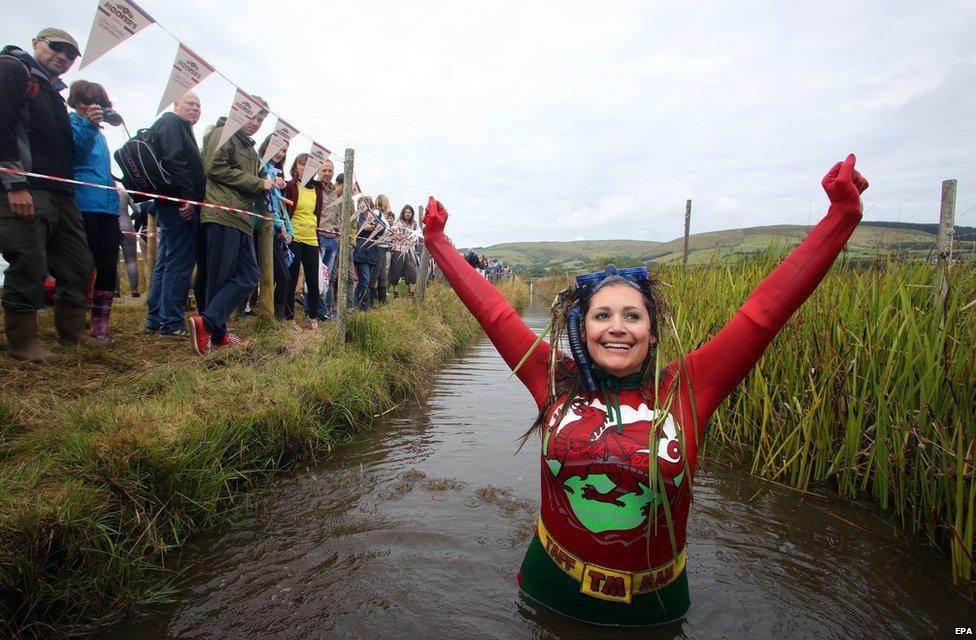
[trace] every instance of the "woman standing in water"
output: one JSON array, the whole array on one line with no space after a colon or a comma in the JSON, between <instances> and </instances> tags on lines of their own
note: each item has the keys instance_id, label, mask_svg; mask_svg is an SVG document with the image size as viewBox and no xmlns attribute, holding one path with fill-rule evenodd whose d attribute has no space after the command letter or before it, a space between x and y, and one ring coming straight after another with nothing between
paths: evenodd
<instances>
[{"instance_id":1,"label":"woman standing in water","mask_svg":"<svg viewBox=\"0 0 976 640\"><path fill-rule=\"evenodd\" d=\"M540 413L524 437L538 436L541 444L542 513L518 575L519 589L528 598L567 616L595 624L634 626L658 624L682 618L690 604L685 551L687 521L699 445L713 411L747 375L781 327L819 284L861 219L860 195L869 184L856 170L853 154L829 171L822 183L831 203L828 213L804 241L758 286L737 313L717 335L695 351L659 369L655 361L667 310L657 282L642 268L618 270L611 265L603 272L577 277L577 286L558 293L552 308L553 344L566 334L573 356L564 355L538 339L496 289L467 264L444 234L447 211L431 197L424 220L424 243L456 292L536 401Z\"/></svg>"}]
</instances>

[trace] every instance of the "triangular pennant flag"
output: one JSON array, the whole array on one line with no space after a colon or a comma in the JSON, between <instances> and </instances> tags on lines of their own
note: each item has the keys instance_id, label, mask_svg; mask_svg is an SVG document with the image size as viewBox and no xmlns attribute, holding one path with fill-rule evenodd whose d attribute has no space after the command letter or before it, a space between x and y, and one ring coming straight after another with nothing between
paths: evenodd
<instances>
[{"instance_id":1,"label":"triangular pennant flag","mask_svg":"<svg viewBox=\"0 0 976 640\"><path fill-rule=\"evenodd\" d=\"M79 68L83 68L122 42L156 21L131 0L102 0L98 5L90 33Z\"/></svg>"},{"instance_id":2,"label":"triangular pennant flag","mask_svg":"<svg viewBox=\"0 0 976 640\"><path fill-rule=\"evenodd\" d=\"M361 194L361 190L359 185L358 180L354 182L353 195L356 195Z\"/></svg>"},{"instance_id":3,"label":"triangular pennant flag","mask_svg":"<svg viewBox=\"0 0 976 640\"><path fill-rule=\"evenodd\" d=\"M301 180L301 184L306 184L316 174L323 164L328 158L330 151L317 143L313 142L305 167Z\"/></svg>"},{"instance_id":4,"label":"triangular pennant flag","mask_svg":"<svg viewBox=\"0 0 976 640\"><path fill-rule=\"evenodd\" d=\"M246 122L267 108L250 95L238 88L229 114L222 129L222 133L217 146L218 149L232 137L237 131L243 127Z\"/></svg>"},{"instance_id":5,"label":"triangular pennant flag","mask_svg":"<svg viewBox=\"0 0 976 640\"><path fill-rule=\"evenodd\" d=\"M279 118L276 124L260 164L263 166L283 148L288 145L291 139L300 132L283 120Z\"/></svg>"},{"instance_id":6,"label":"triangular pennant flag","mask_svg":"<svg viewBox=\"0 0 976 640\"><path fill-rule=\"evenodd\" d=\"M165 109L178 98L184 95L210 74L215 69L180 42L169 80L157 111L157 115Z\"/></svg>"}]
</instances>

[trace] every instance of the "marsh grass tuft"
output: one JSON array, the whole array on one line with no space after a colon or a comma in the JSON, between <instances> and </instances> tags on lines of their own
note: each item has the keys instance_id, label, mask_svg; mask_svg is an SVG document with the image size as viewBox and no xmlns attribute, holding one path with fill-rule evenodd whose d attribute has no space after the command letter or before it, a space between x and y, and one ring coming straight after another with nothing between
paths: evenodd
<instances>
[{"instance_id":1,"label":"marsh grass tuft","mask_svg":"<svg viewBox=\"0 0 976 640\"><path fill-rule=\"evenodd\" d=\"M423 397L435 369L481 332L450 289L431 287L423 304L402 299L375 311L350 317L344 349L331 323L316 332L292 332L280 323L253 321L241 332L254 341L249 347L217 350L203 360L191 353L189 342L142 335L145 308L133 301L115 306L112 326L120 345L105 351L80 347L65 350L66 359L51 365L26 365L2 356L0 370L5 386L0 403L0 637L32 638L83 633L124 613L134 602L165 598L174 575L165 569L167 553L181 546L189 535L221 521L276 472L294 461L328 453L349 428L408 398ZM514 281L501 288L515 306L525 305L528 286ZM41 340L54 342L49 318L43 318Z\"/></svg>"}]
</instances>

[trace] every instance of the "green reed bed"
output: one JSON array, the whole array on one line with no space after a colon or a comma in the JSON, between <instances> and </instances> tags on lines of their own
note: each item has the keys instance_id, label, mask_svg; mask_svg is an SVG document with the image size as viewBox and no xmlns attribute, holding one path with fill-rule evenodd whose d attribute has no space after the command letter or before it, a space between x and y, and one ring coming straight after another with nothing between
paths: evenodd
<instances>
[{"instance_id":1,"label":"green reed bed","mask_svg":"<svg viewBox=\"0 0 976 640\"><path fill-rule=\"evenodd\" d=\"M192 533L220 522L247 501L242 499L291 462L327 453L340 437L350 437L349 426L360 425L399 402L426 394L433 371L481 332L450 290L433 286L422 304L402 300L348 320L346 348L341 347L332 323L319 332L293 332L278 322L258 321L243 328L242 336L254 339L250 346L216 351L204 359L192 354L188 340L175 342L141 335L145 307L133 301L118 306L112 320L120 344L111 350L67 348L65 361L49 365L25 365L0 356L0 374L6 385L0 397L0 637L43 637L82 634L130 608L134 602L164 595L174 575L165 568L167 553L180 547ZM502 287L515 306L525 305L528 288L515 281ZM54 336L48 319L42 323L42 340L51 343Z\"/></svg>"},{"instance_id":2,"label":"green reed bed","mask_svg":"<svg viewBox=\"0 0 976 640\"><path fill-rule=\"evenodd\" d=\"M955 583L968 584L973 574L974 469L973 454L976 422L976 278L972 264L959 264L952 274L949 302L944 319L933 303L934 265L922 263L881 262L867 266L836 266L813 295L777 337L748 378L714 415L706 443L746 453L754 473L805 490L811 483L829 481L843 497L871 496L905 528L923 532L933 544L949 544ZM714 334L781 257L770 256L732 266L663 271L662 277L669 283L681 342L694 345Z\"/></svg>"}]
</instances>

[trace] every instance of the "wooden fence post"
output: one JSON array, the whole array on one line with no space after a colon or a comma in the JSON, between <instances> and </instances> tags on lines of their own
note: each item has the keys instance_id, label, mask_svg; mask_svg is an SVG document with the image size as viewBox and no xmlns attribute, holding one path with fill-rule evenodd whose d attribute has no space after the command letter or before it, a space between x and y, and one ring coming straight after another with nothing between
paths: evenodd
<instances>
[{"instance_id":1,"label":"wooden fence post","mask_svg":"<svg viewBox=\"0 0 976 640\"><path fill-rule=\"evenodd\" d=\"M951 262L954 231L954 223L957 180L951 179L942 181L942 192L938 244L938 264L936 280L934 291L934 304L939 308L940 329L944 328L945 318L948 303L949 291L948 276Z\"/></svg>"},{"instance_id":2,"label":"wooden fence post","mask_svg":"<svg viewBox=\"0 0 976 640\"><path fill-rule=\"evenodd\" d=\"M340 344L345 345L345 332L347 317L348 302L349 238L350 223L353 213L352 197L355 186L354 172L354 150L348 147L345 151L343 177L343 203L341 208L339 230L339 253L336 292L336 319L339 336Z\"/></svg>"},{"instance_id":3,"label":"wooden fence post","mask_svg":"<svg viewBox=\"0 0 976 640\"><path fill-rule=\"evenodd\" d=\"M269 318L274 316L274 274L273 259L274 225L273 219L260 221L259 232L259 253L258 258L260 275L259 294L256 312L259 316ZM270 217L273 214L267 213Z\"/></svg>"},{"instance_id":4,"label":"wooden fence post","mask_svg":"<svg viewBox=\"0 0 976 640\"><path fill-rule=\"evenodd\" d=\"M152 277L156 260L158 243L157 241L158 227L155 215L147 215L147 225L148 229L146 242L147 248L145 259L146 267L146 281L147 305L150 288L152 285Z\"/></svg>"},{"instance_id":5,"label":"wooden fence post","mask_svg":"<svg viewBox=\"0 0 976 640\"><path fill-rule=\"evenodd\" d=\"M687 198L686 203L686 207L684 221L684 234L683 257L682 268L686 268L689 252L689 241L690 223L692 200Z\"/></svg>"},{"instance_id":6,"label":"wooden fence post","mask_svg":"<svg viewBox=\"0 0 976 640\"><path fill-rule=\"evenodd\" d=\"M417 300L423 301L426 289L429 274L430 254L425 244L423 244L421 253L418 278ZM419 225L422 234L423 232L423 227L424 207L419 205Z\"/></svg>"}]
</instances>

